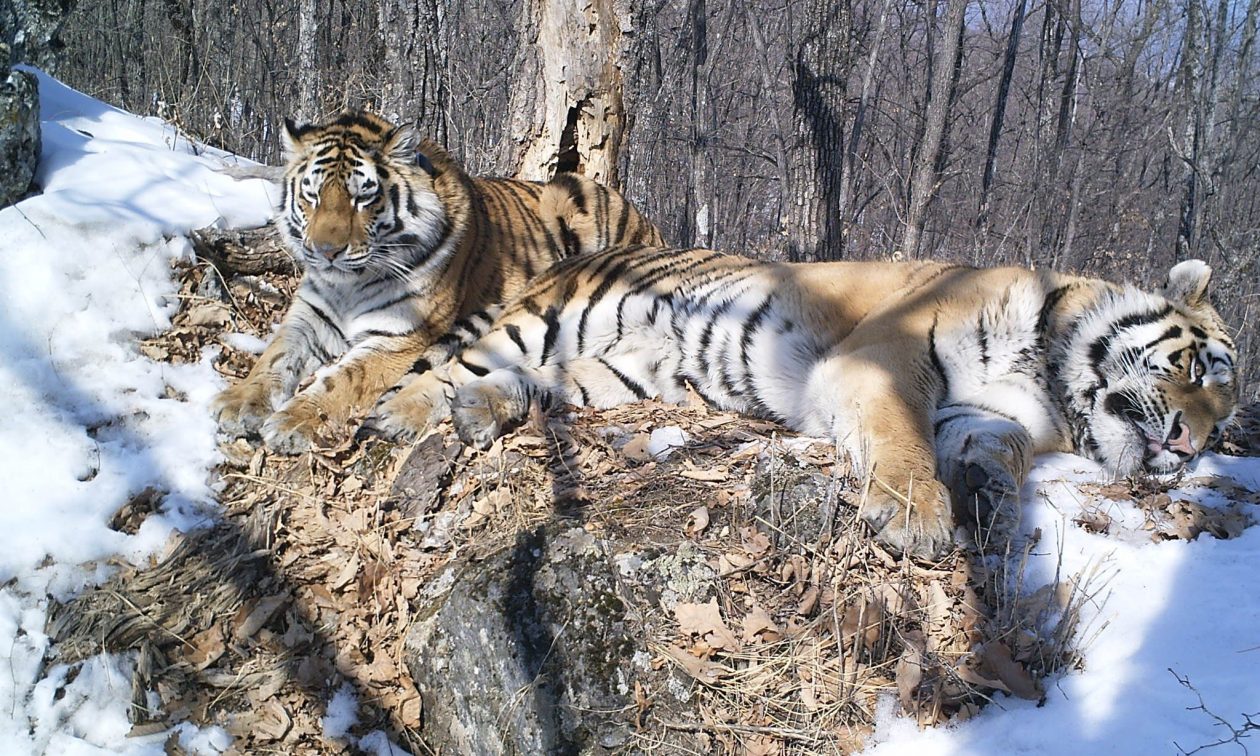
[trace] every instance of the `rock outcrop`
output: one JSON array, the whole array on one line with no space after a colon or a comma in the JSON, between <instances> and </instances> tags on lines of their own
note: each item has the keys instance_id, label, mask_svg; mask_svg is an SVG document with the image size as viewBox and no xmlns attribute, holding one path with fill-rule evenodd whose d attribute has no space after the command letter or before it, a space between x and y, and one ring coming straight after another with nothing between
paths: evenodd
<instances>
[{"instance_id":1,"label":"rock outcrop","mask_svg":"<svg viewBox=\"0 0 1260 756\"><path fill-rule=\"evenodd\" d=\"M40 151L39 99L37 78L31 72L12 70L9 65L10 51L7 45L0 43L0 208L16 202L29 193L38 163Z\"/></svg>"}]
</instances>

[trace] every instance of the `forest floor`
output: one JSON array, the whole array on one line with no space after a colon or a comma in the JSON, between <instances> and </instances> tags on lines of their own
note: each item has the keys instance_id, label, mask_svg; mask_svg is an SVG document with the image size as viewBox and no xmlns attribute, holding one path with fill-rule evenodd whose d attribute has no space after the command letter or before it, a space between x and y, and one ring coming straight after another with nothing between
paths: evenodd
<instances>
[{"instance_id":1,"label":"forest floor","mask_svg":"<svg viewBox=\"0 0 1260 756\"><path fill-rule=\"evenodd\" d=\"M194 256L185 235L205 224L248 226L266 218L268 197L260 182L235 182L210 170L228 157L200 154L160 122L134 118L41 78L46 126L41 196L0 212L0 227L13 253L0 261L4 391L14 415L0 433L12 503L0 516L0 649L8 648L9 682L0 684L0 704L14 713L0 733L6 754L93 748L125 753L422 752L423 701L406 668L403 643L421 595L450 560L494 554L535 524L561 517L597 536L661 553L685 553L715 581L713 594L664 597L643 609L652 632L635 638L660 682L634 688L629 747L665 753L684 736L700 752L1077 753L1123 738L1135 753L1247 740L1260 696L1260 605L1251 586L1260 540L1255 522L1260 460L1209 454L1180 477L1107 482L1093 463L1063 454L1041 459L1023 493L1023 512L998 539L964 546L939 564L917 564L886 554L855 525L862 484L827 443L701 407L647 403L602 412L578 410L538 417L485 453L471 453L440 433L412 445L345 442L297 458L273 457L243 441L218 440L207 408L217 389L242 376L287 303L296 275L278 270L218 278ZM1252 412L1233 431L1226 450L1254 454L1260 429Z\"/></svg>"}]
</instances>

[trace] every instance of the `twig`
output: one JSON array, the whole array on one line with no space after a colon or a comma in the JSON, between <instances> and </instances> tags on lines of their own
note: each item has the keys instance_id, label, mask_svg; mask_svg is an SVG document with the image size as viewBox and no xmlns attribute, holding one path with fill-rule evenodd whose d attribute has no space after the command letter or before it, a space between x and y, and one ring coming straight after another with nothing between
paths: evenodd
<instances>
[{"instance_id":1,"label":"twig","mask_svg":"<svg viewBox=\"0 0 1260 756\"><path fill-rule=\"evenodd\" d=\"M1250 750L1241 742L1260 730L1260 711L1251 714L1241 713L1244 721L1240 727L1236 727L1228 721L1207 708L1201 693L1194 687L1187 676L1183 677L1179 675L1172 669L1167 669L1181 685L1194 693L1199 702L1197 706L1186 707L1186 711L1201 711L1214 721L1216 726L1225 728L1230 731L1230 737L1222 738L1214 742L1201 745L1189 751L1184 750L1175 740L1174 745L1183 756L1187 756L1215 747L1232 743L1238 745L1246 755Z\"/></svg>"}]
</instances>

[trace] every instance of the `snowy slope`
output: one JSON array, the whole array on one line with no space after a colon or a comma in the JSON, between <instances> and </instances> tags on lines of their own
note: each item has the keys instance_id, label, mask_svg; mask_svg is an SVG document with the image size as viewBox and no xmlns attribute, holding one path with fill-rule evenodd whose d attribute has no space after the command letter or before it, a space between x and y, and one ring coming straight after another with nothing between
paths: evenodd
<instances>
[{"instance_id":1,"label":"snowy slope","mask_svg":"<svg viewBox=\"0 0 1260 756\"><path fill-rule=\"evenodd\" d=\"M1241 730L1247 714L1260 714L1260 592L1253 581L1260 563L1260 527L1250 527L1234 540L1218 540L1202 534L1194 541L1153 542L1140 527L1144 517L1131 503L1113 502L1107 510L1115 524L1109 535L1092 534L1072 522L1081 512L1085 498L1073 483L1102 479L1098 466L1077 457L1058 455L1042 458L1023 494L1023 532L1040 528L1044 537L1028 569L1030 588L1053 581L1057 567L1066 576L1098 569L1090 585L1098 593L1082 610L1084 670L1065 675L1049 686L1045 706L1001 695L975 719L951 727L920 731L909 721L889 714L883 718L868 753L876 756L950 754L1158 754L1188 752L1233 736L1206 712L1196 709L1201 694L1205 708ZM1250 491L1260 490L1260 459L1209 455L1190 467L1186 479L1223 475ZM1170 495L1214 507L1227 503L1209 489L1191 485ZM1260 733L1255 733L1249 744L1260 745ZM1177 678L1188 679L1194 690L1184 687ZM1235 745L1222 752L1242 752Z\"/></svg>"},{"instance_id":2,"label":"snowy slope","mask_svg":"<svg viewBox=\"0 0 1260 756\"><path fill-rule=\"evenodd\" d=\"M161 545L172 527L191 528L204 518L201 507L214 506L206 474L218 457L207 406L221 382L208 364L177 366L154 363L136 352L137 339L166 329L175 306L170 260L192 254L183 233L204 225L255 226L267 221L272 200L263 181L236 182L211 170L222 161L193 154L193 147L166 124L120 112L40 74L43 150L37 179L44 193L0 212L0 402L6 408L0 426L0 478L4 483L0 523L0 657L0 712L0 754L93 752L95 746L121 752L161 752L161 739L126 739L129 683L119 660L96 659L57 697L66 669L41 670L46 594L63 595L102 575L86 575L72 565L115 555L136 559ZM134 537L110 530L105 522L130 496L150 486L170 492L164 512L148 520ZM202 734L203 746L227 743L224 733ZM187 402L165 397L186 394Z\"/></svg>"},{"instance_id":3,"label":"snowy slope","mask_svg":"<svg viewBox=\"0 0 1260 756\"><path fill-rule=\"evenodd\" d=\"M126 660L95 658L69 684L65 667L42 669L47 595L66 596L105 576L105 568L88 573L74 565L115 556L137 561L163 543L171 528L194 528L215 512L207 473L218 458L207 405L221 383L208 364L173 366L149 361L136 350L137 339L164 330L175 307L170 260L191 254L184 233L202 225L253 226L266 220L272 199L262 181L237 182L212 171L220 155L198 154L167 125L117 111L40 75L45 148L38 180L45 192L0 213L0 397L6 409L0 425L0 473L5 500L0 512L0 668L0 746L0 753L160 753L164 735L129 739L125 708L130 692ZM1260 712L1260 595L1249 581L1260 562L1260 527L1232 541L1151 542L1133 505L1117 502L1108 511L1116 525L1110 535L1093 535L1071 523L1086 501L1075 483L1099 478L1097 467L1073 456L1043 458L1024 493L1023 532L1042 531L1028 587L1098 566L1097 597L1083 609L1086 667L1053 683L1044 707L1003 697L968 723L923 732L890 714L882 721L870 751L877 754L1164 753L1193 749L1228 735L1202 711L1186 711L1199 700L1167 670L1189 678L1209 709L1238 726L1244 713ZM164 510L132 537L110 530L105 522L129 497L151 485L170 492ZM1251 491L1260 489L1260 460L1208 457L1186 476L1225 475ZM182 743L196 752L217 753L229 740L220 729L183 726ZM344 730L352 706L342 699L329 709L328 731ZM1204 488L1184 493L1219 505Z\"/></svg>"}]
</instances>

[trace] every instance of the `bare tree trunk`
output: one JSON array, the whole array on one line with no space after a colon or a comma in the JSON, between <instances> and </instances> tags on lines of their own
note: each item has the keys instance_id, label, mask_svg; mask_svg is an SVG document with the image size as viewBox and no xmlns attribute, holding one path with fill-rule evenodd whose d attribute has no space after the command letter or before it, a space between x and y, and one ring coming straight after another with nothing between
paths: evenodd
<instances>
[{"instance_id":1,"label":"bare tree trunk","mask_svg":"<svg viewBox=\"0 0 1260 756\"><path fill-rule=\"evenodd\" d=\"M776 108L770 108L768 114L771 121L776 174L779 188L779 196L775 211L775 228L783 231L786 217L784 203L792 194L789 174L785 130L779 112ZM767 93L775 90L776 86L770 65L770 58L763 31L760 26L760 20L755 17L750 6L744 5L748 27L757 53L757 65L763 89Z\"/></svg>"},{"instance_id":2,"label":"bare tree trunk","mask_svg":"<svg viewBox=\"0 0 1260 756\"><path fill-rule=\"evenodd\" d=\"M924 136L915 158L911 181L905 233L902 242L902 254L908 258L915 258L919 255L927 208L937 190L937 168L942 158L942 147L953 97L952 83L956 73L955 63L960 53L967 0L949 0L943 25L943 38L931 78L931 93L927 101Z\"/></svg>"},{"instance_id":3,"label":"bare tree trunk","mask_svg":"<svg viewBox=\"0 0 1260 756\"><path fill-rule=\"evenodd\" d=\"M1196 221L1198 217L1199 191L1199 180L1196 170L1202 127L1202 111L1199 99L1202 73L1201 58L1201 8L1199 0L1187 0L1186 25L1183 37L1182 56L1179 78L1179 87L1185 107L1185 122L1178 156L1182 163L1182 182L1183 190L1176 253L1179 258L1189 258L1197 245L1197 234Z\"/></svg>"},{"instance_id":4,"label":"bare tree trunk","mask_svg":"<svg viewBox=\"0 0 1260 756\"><path fill-rule=\"evenodd\" d=\"M988 139L976 225L982 240L988 236L990 194L994 178L1000 140L1010 88L1021 38L1027 0L1017 0L1011 23L1003 58L1003 67L997 90Z\"/></svg>"},{"instance_id":5,"label":"bare tree trunk","mask_svg":"<svg viewBox=\"0 0 1260 756\"><path fill-rule=\"evenodd\" d=\"M852 9L849 0L833 3L822 0L813 0L809 3L804 27L807 35L797 51L792 74L792 85L796 134L788 212L789 258L797 260L839 259L843 253L842 223L837 205L841 190L841 176L844 157L844 120L850 59L850 41L852 33Z\"/></svg>"},{"instance_id":6,"label":"bare tree trunk","mask_svg":"<svg viewBox=\"0 0 1260 756\"><path fill-rule=\"evenodd\" d=\"M319 116L319 70L316 64L317 32L317 0L300 0L298 7L299 18L298 41L298 81L299 85L297 114L301 120L308 122L317 120Z\"/></svg>"},{"instance_id":7,"label":"bare tree trunk","mask_svg":"<svg viewBox=\"0 0 1260 756\"><path fill-rule=\"evenodd\" d=\"M888 20L890 0L883 0L880 5L879 16L875 33L868 54L867 63L863 75L859 99L845 153L840 184L840 194L836 204L839 222L843 224L841 242L842 250L847 248L847 234L850 215L850 206L855 188L859 147L870 103L875 70L886 29Z\"/></svg>"},{"instance_id":8,"label":"bare tree trunk","mask_svg":"<svg viewBox=\"0 0 1260 756\"><path fill-rule=\"evenodd\" d=\"M383 113L396 121L419 121L423 132L444 144L448 142L448 85L449 74L447 13L442 0L416 0L412 2L381 0L378 9L378 24L381 31L382 55L391 74L382 78L380 89L380 103Z\"/></svg>"}]
</instances>

